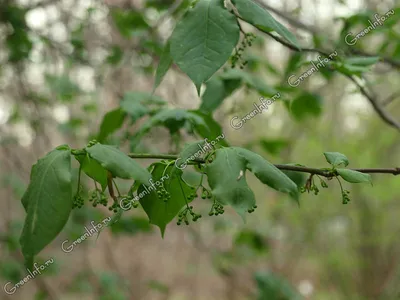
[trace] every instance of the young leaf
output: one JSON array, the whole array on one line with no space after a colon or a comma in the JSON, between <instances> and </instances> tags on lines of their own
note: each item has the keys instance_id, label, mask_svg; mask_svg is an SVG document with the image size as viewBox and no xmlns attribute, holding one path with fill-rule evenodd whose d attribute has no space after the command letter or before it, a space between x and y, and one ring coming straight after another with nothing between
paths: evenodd
<instances>
[{"instance_id":1,"label":"young leaf","mask_svg":"<svg viewBox=\"0 0 400 300\"><path fill-rule=\"evenodd\" d=\"M253 208L256 202L255 199L254 194L248 185L245 177L246 167L246 160L241 156L239 156L236 150L232 148L222 148L215 151L216 156L212 163L206 165L206 171L209 185L212 190L212 194L216 199L219 202L224 205L231 205L240 216L245 220L245 214L248 210Z\"/></svg>"},{"instance_id":2,"label":"young leaf","mask_svg":"<svg viewBox=\"0 0 400 300\"><path fill-rule=\"evenodd\" d=\"M168 41L165 46L164 50L160 58L160 59L156 72L156 76L153 88L153 93L157 88L160 84L171 66L173 61L170 52L170 42Z\"/></svg>"},{"instance_id":3,"label":"young leaf","mask_svg":"<svg viewBox=\"0 0 400 300\"><path fill-rule=\"evenodd\" d=\"M370 175L356 171L347 169L339 169L341 168L337 169L338 174L346 181L352 183L361 183L368 182L372 184L372 180Z\"/></svg>"},{"instance_id":4,"label":"young leaf","mask_svg":"<svg viewBox=\"0 0 400 300\"><path fill-rule=\"evenodd\" d=\"M342 164L346 167L349 163L348 159L344 154L336 152L325 152L324 155L328 163L329 163L334 167L336 167Z\"/></svg>"},{"instance_id":5,"label":"young leaf","mask_svg":"<svg viewBox=\"0 0 400 300\"><path fill-rule=\"evenodd\" d=\"M299 195L297 185L286 175L272 164L267 161L259 155L253 152L246 149L237 147L232 147L236 152L245 159L246 164L246 168L252 172L261 182L271 187L280 192L288 193L291 197L297 201L299 200Z\"/></svg>"},{"instance_id":6,"label":"young leaf","mask_svg":"<svg viewBox=\"0 0 400 300\"><path fill-rule=\"evenodd\" d=\"M93 159L88 155L82 156L84 155L78 155L74 157L79 161L82 171L88 176L97 182L102 186L102 190L104 191L107 186L107 170L102 167L97 161Z\"/></svg>"},{"instance_id":7,"label":"young leaf","mask_svg":"<svg viewBox=\"0 0 400 300\"><path fill-rule=\"evenodd\" d=\"M275 31L289 42L295 46L300 49L299 43L294 35L285 27L273 18L271 14L256 3L251 0L232 0L233 4L234 4L243 20L251 24L262 31Z\"/></svg>"},{"instance_id":8,"label":"young leaf","mask_svg":"<svg viewBox=\"0 0 400 300\"><path fill-rule=\"evenodd\" d=\"M22 203L27 213L23 230L20 239L21 248L27 264L28 269L32 269L34 257L50 243L58 234L67 222L72 206L72 197L71 153L70 149L60 148L52 151L42 158L32 167L30 183L22 199Z\"/></svg>"},{"instance_id":9,"label":"young leaf","mask_svg":"<svg viewBox=\"0 0 400 300\"><path fill-rule=\"evenodd\" d=\"M100 131L97 138L98 141L102 142L111 134L121 127L125 119L126 114L121 108L117 108L107 113L104 117L100 126Z\"/></svg>"},{"instance_id":10,"label":"young leaf","mask_svg":"<svg viewBox=\"0 0 400 300\"><path fill-rule=\"evenodd\" d=\"M155 182L162 182L165 189L172 197L166 201L159 198L155 189L159 185L155 185L147 189L142 184L139 188L137 193L141 199L140 202L142 206L149 218L151 224L157 225L160 229L163 237L164 235L167 224L173 220L178 213L183 207L187 203L191 202L192 200L187 199L193 192L193 188L188 185L181 179L182 171L171 165L165 170L166 165L157 162L152 172L152 176ZM164 175L168 175L169 179L161 179ZM140 197L140 193L145 196Z\"/></svg>"},{"instance_id":11,"label":"young leaf","mask_svg":"<svg viewBox=\"0 0 400 300\"><path fill-rule=\"evenodd\" d=\"M124 153L116 148L109 145L96 144L85 149L93 159L100 163L102 167L109 171L116 177L124 179L134 179L138 181L143 184L148 185L151 178L151 176L149 172Z\"/></svg>"},{"instance_id":12,"label":"young leaf","mask_svg":"<svg viewBox=\"0 0 400 300\"><path fill-rule=\"evenodd\" d=\"M191 9L177 25L170 39L170 47L171 55L174 61L191 79L197 88L199 95L201 84L207 81L218 69L222 67L229 58L233 49L238 43L240 32L237 22L236 17L224 8L223 1L217 0L199 0L197 4Z\"/></svg>"}]
</instances>

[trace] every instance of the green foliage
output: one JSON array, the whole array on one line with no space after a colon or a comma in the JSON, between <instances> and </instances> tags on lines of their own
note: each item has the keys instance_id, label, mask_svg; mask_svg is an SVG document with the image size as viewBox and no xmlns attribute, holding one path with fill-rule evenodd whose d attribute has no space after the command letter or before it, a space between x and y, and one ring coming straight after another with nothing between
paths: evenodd
<instances>
[{"instance_id":1,"label":"green foliage","mask_svg":"<svg viewBox=\"0 0 400 300\"><path fill-rule=\"evenodd\" d=\"M224 7L222 1L216 0L199 0L193 9L189 10L182 20L178 23L170 39L170 47L171 55L175 63L191 78L195 85L199 95L201 85L209 79L229 58L233 50L239 39L239 28L235 16L229 13Z\"/></svg>"},{"instance_id":2,"label":"green foliage","mask_svg":"<svg viewBox=\"0 0 400 300\"><path fill-rule=\"evenodd\" d=\"M169 166L159 163L155 164L151 174L153 178L154 182L161 182L163 187L167 194L172 196L168 200L164 201L159 198L162 196L160 187L160 190L156 185L157 190L153 188L151 190L142 185L139 188L137 192L139 196L141 205L148 216L150 223L157 225L160 229L162 236L164 235L167 224L173 220L180 210L194 199L193 193L194 189L183 181L181 177L183 172L173 166ZM161 180L164 175L168 175L169 179ZM141 194L145 196L140 197Z\"/></svg>"},{"instance_id":3,"label":"green foliage","mask_svg":"<svg viewBox=\"0 0 400 300\"><path fill-rule=\"evenodd\" d=\"M24 226L20 240L22 251L25 258L27 267L32 269L34 257L55 238L67 222L72 206L71 166L71 152L69 147L63 146L52 151L34 165L31 172L31 181L22 199L22 203L27 213Z\"/></svg>"},{"instance_id":4,"label":"green foliage","mask_svg":"<svg viewBox=\"0 0 400 300\"><path fill-rule=\"evenodd\" d=\"M273 300L298 300L303 299L290 284L286 280L275 274L271 273L260 272L255 275L255 279L257 283L258 287L258 291L259 291L257 299L262 300L266 299Z\"/></svg>"},{"instance_id":5,"label":"green foliage","mask_svg":"<svg viewBox=\"0 0 400 300\"><path fill-rule=\"evenodd\" d=\"M151 178L151 174L132 159L125 154L121 151L114 147L109 145L96 144L86 148L87 153L89 154L91 158L97 161L102 167L110 172L113 176L118 177L124 179L133 179L137 180L143 184L148 185Z\"/></svg>"},{"instance_id":6,"label":"green foliage","mask_svg":"<svg viewBox=\"0 0 400 300\"><path fill-rule=\"evenodd\" d=\"M337 169L336 170L341 177L346 181L352 183L362 183L367 182L372 184L372 180L370 175L352 170L346 169L339 169L341 168Z\"/></svg>"},{"instance_id":7,"label":"green foliage","mask_svg":"<svg viewBox=\"0 0 400 300\"><path fill-rule=\"evenodd\" d=\"M121 127L125 119L126 114L121 108L117 108L107 113L104 117L100 126L100 131L97 137L97 139L101 142L102 142L111 134L117 130Z\"/></svg>"},{"instance_id":8,"label":"green foliage","mask_svg":"<svg viewBox=\"0 0 400 300\"><path fill-rule=\"evenodd\" d=\"M292 101L290 106L290 110L292 114L296 120L301 121L308 119L308 117L313 116L318 117L322 112L322 99L319 95L306 92L297 97Z\"/></svg>"},{"instance_id":9,"label":"green foliage","mask_svg":"<svg viewBox=\"0 0 400 300\"><path fill-rule=\"evenodd\" d=\"M274 31L280 35L284 38L289 42L298 48L300 48L299 44L297 40L293 34L289 31L281 24L274 19L269 12L265 10L256 3L251 0L232 0L238 11L241 18L247 22L253 25L262 31L271 32L269 31Z\"/></svg>"},{"instance_id":10,"label":"green foliage","mask_svg":"<svg viewBox=\"0 0 400 300\"><path fill-rule=\"evenodd\" d=\"M161 55L157 70L156 71L155 80L153 88L153 93L155 90L160 84L171 66L173 61L170 52L170 45L169 41L168 41L164 48L162 55Z\"/></svg>"},{"instance_id":11,"label":"green foliage","mask_svg":"<svg viewBox=\"0 0 400 300\"><path fill-rule=\"evenodd\" d=\"M107 186L107 170L100 165L100 163L93 159L88 155L82 156L84 155L79 155L74 157L79 161L81 168L82 171L88 176L97 182L102 186L102 190L104 191Z\"/></svg>"},{"instance_id":12,"label":"green foliage","mask_svg":"<svg viewBox=\"0 0 400 300\"><path fill-rule=\"evenodd\" d=\"M325 152L324 155L328 163L329 163L334 167L336 167L342 164L346 167L349 163L348 159L344 154L336 152Z\"/></svg>"}]
</instances>

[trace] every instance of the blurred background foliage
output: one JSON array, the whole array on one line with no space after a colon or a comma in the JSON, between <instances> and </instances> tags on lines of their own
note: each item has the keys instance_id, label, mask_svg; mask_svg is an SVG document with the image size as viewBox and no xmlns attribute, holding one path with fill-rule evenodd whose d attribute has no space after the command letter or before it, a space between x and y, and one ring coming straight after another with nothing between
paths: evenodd
<instances>
[{"instance_id":1,"label":"blurred background foliage","mask_svg":"<svg viewBox=\"0 0 400 300\"><path fill-rule=\"evenodd\" d=\"M254 33L256 38L243 54L247 64L239 69L218 74L205 85L205 92L200 99L188 78L174 65L155 94L151 96L155 69L163 53L164 45L177 21L191 4L190 0L108 0L102 1L80 0L0 0L0 283L17 282L26 276L18 241L25 214L20 200L29 179L31 165L56 145L67 143L74 147L82 147L93 137L103 142L118 145L127 152L178 153L185 142L201 137L211 140L223 132L225 136L224 143L245 147L261 154L273 163L298 163L313 167L326 167L323 151L337 151L346 154L352 167L395 167L400 165L400 133L382 122L369 103L346 78L328 68L322 69L295 88L286 83L290 75L298 76L310 68L311 53L292 53L275 41L244 24L245 31ZM299 208L285 196L274 192L250 178L259 207L245 224L230 209L221 217L206 217L188 227L169 226L162 240L157 228L149 225L144 213L138 210L124 214L120 221L99 235L80 244L70 253L62 252L61 243L66 239L73 241L82 235L91 221L99 222L109 215L109 211L87 207L74 211L63 233L41 255L42 262L54 257L54 263L44 273L17 290L13 296L0 292L0 299L242 299L288 300L293 299L378 299L391 300L400 298L400 183L399 178L388 175L373 175L374 185L349 185L351 202L342 206L339 186L333 181L318 196L303 194ZM395 119L400 119L400 102L398 90L400 57L400 1L349 0L325 1L309 0L263 1L282 14L280 20L294 32L302 45L337 50L339 54L366 52L390 58L391 63L378 63L367 69L348 63L341 72L364 72L365 80ZM278 91L282 96L267 111L249 121L238 131L229 126L233 116L243 116L252 110L260 95L269 96ZM382 25L351 47L343 43L347 32L358 32L365 28L376 12L382 14L393 8L396 12ZM193 204L206 216L210 205L198 198ZM213 128L211 137L204 129L204 124ZM86 192L94 188L88 180ZM304 183L305 177L296 180Z\"/></svg>"}]
</instances>

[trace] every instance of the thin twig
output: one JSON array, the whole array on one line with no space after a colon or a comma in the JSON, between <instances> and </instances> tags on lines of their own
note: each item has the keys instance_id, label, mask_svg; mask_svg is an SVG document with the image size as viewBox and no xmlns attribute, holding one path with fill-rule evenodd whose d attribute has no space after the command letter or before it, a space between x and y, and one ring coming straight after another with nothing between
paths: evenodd
<instances>
[{"instance_id":1,"label":"thin twig","mask_svg":"<svg viewBox=\"0 0 400 300\"><path fill-rule=\"evenodd\" d=\"M282 170L307 173L327 177L332 177L336 176L335 172L331 170L322 169L299 166L290 165L276 164L275 167ZM131 153L127 155L132 158L141 159L165 159L176 160L180 157L178 155L166 154L143 154ZM356 171L363 173L378 173L385 174L400 175L400 167L396 168L378 168L374 169L370 168L350 169ZM202 164L206 163L204 159L197 158L192 161L192 164Z\"/></svg>"}]
</instances>

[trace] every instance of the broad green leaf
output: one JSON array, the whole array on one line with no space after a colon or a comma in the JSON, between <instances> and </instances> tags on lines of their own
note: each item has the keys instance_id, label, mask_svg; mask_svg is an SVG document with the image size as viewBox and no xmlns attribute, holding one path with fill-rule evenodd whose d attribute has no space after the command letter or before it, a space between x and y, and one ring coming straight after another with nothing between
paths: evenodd
<instances>
[{"instance_id":1,"label":"broad green leaf","mask_svg":"<svg viewBox=\"0 0 400 300\"><path fill-rule=\"evenodd\" d=\"M138 102L146 106L151 105L156 105L161 106L166 104L167 102L162 98L156 95L146 92L131 91L125 93L123 99L123 101L132 102Z\"/></svg>"},{"instance_id":2,"label":"broad green leaf","mask_svg":"<svg viewBox=\"0 0 400 300\"><path fill-rule=\"evenodd\" d=\"M62 230L68 219L72 206L72 197L71 151L63 146L50 152L44 157L40 159L32 168L29 185L22 199L22 203L27 213L23 230L20 239L21 248L28 268L32 269L34 257L50 243L58 234Z\"/></svg>"},{"instance_id":3,"label":"broad green leaf","mask_svg":"<svg viewBox=\"0 0 400 300\"><path fill-rule=\"evenodd\" d=\"M212 191L212 195L216 198L217 201L224 205L231 205L235 210L244 220L245 218L245 214L248 210L253 208L256 202L253 191L249 187L247 183L245 174L246 170L246 160L238 154L236 150L232 148L222 148L215 151L216 156L212 163L206 164L206 171L209 185Z\"/></svg>"},{"instance_id":4,"label":"broad green leaf","mask_svg":"<svg viewBox=\"0 0 400 300\"><path fill-rule=\"evenodd\" d=\"M281 170L284 174L290 178L298 187L298 188L302 187L306 184L307 178L307 177L304 173L292 171L285 170ZM296 166L299 164L285 164L288 165Z\"/></svg>"},{"instance_id":5,"label":"broad green leaf","mask_svg":"<svg viewBox=\"0 0 400 300\"><path fill-rule=\"evenodd\" d=\"M220 0L199 0L197 4L191 9L188 12L178 24L174 30L170 39L170 49L171 55L174 61L192 80L196 86L199 94L201 84L207 81L216 71L222 67L232 54L232 51L239 41L240 30L235 16L228 11L224 6L224 2Z\"/></svg>"},{"instance_id":6,"label":"broad green leaf","mask_svg":"<svg viewBox=\"0 0 400 300\"><path fill-rule=\"evenodd\" d=\"M372 183L371 175L348 169L339 169L341 168L337 169L338 174L345 180L348 182L353 183L362 183L367 182Z\"/></svg>"},{"instance_id":7,"label":"broad green leaf","mask_svg":"<svg viewBox=\"0 0 400 300\"><path fill-rule=\"evenodd\" d=\"M88 176L97 182L102 186L102 190L104 191L107 186L107 170L102 167L97 161L93 159L88 155L82 156L84 155L78 155L74 157L80 162L80 163L82 171Z\"/></svg>"},{"instance_id":8,"label":"broad green leaf","mask_svg":"<svg viewBox=\"0 0 400 300\"><path fill-rule=\"evenodd\" d=\"M347 157L344 154L336 152L325 152L324 155L328 163L329 163L334 167L336 167L342 164L346 167L349 163L349 161Z\"/></svg>"},{"instance_id":9,"label":"broad green leaf","mask_svg":"<svg viewBox=\"0 0 400 300\"><path fill-rule=\"evenodd\" d=\"M211 149L211 144L208 148L204 148L205 141L204 140L200 140L190 143L186 144L182 151L181 152L178 157L177 164L185 164L186 161L195 158L199 158L204 156L205 150L210 149Z\"/></svg>"},{"instance_id":10,"label":"broad green leaf","mask_svg":"<svg viewBox=\"0 0 400 300\"><path fill-rule=\"evenodd\" d=\"M137 193L140 199L140 203L148 216L151 224L157 225L160 229L163 237L164 235L167 224L171 222L182 208L188 203L192 201L191 198L187 199L187 198L194 193L194 188L189 186L181 179L182 171L170 165L165 171L165 164L157 163L152 171L153 183L160 182L171 196L165 203L164 200L159 198L155 190L156 189L161 190L155 183L154 187L150 187L147 190L142 184L139 188ZM162 177L168 175L168 179L162 179Z\"/></svg>"},{"instance_id":11,"label":"broad green leaf","mask_svg":"<svg viewBox=\"0 0 400 300\"><path fill-rule=\"evenodd\" d=\"M126 114L121 108L117 108L107 113L104 117L100 126L100 131L97 137L98 141L102 142L111 134L117 130L121 127L125 119Z\"/></svg>"},{"instance_id":12,"label":"broad green leaf","mask_svg":"<svg viewBox=\"0 0 400 300\"><path fill-rule=\"evenodd\" d=\"M269 31L274 31L280 35L293 45L300 49L299 43L294 35L284 26L274 19L268 11L264 9L258 4L251 0L232 0L233 5L234 4L243 20L251 24L262 31L271 32Z\"/></svg>"},{"instance_id":13,"label":"broad green leaf","mask_svg":"<svg viewBox=\"0 0 400 300\"><path fill-rule=\"evenodd\" d=\"M303 121L308 117L313 116L318 117L322 112L322 99L319 95L305 92L299 96L292 101L290 107L290 111L294 118L299 121Z\"/></svg>"},{"instance_id":14,"label":"broad green leaf","mask_svg":"<svg viewBox=\"0 0 400 300\"><path fill-rule=\"evenodd\" d=\"M173 61L170 52L170 42L168 41L165 46L164 50L160 58L160 59L156 72L155 80L153 88L153 92L155 91L160 84L171 66Z\"/></svg>"},{"instance_id":15,"label":"broad green leaf","mask_svg":"<svg viewBox=\"0 0 400 300\"><path fill-rule=\"evenodd\" d=\"M209 80L206 84L206 90L202 97L202 101L201 105L199 109L206 112L212 112L219 107L226 98L233 93L233 91L240 87L241 79L224 79L224 80L217 76L215 76Z\"/></svg>"},{"instance_id":16,"label":"broad green leaf","mask_svg":"<svg viewBox=\"0 0 400 300\"><path fill-rule=\"evenodd\" d=\"M273 188L278 191L285 193L288 193L291 197L297 201L299 200L299 195L297 185L286 175L272 164L259 155L253 152L246 149L237 147L232 147L236 152L245 159L246 164L246 168L250 171L263 183Z\"/></svg>"},{"instance_id":17,"label":"broad green leaf","mask_svg":"<svg viewBox=\"0 0 400 300\"><path fill-rule=\"evenodd\" d=\"M149 172L124 153L116 148L109 145L95 144L94 146L88 147L87 146L86 150L92 158L100 163L102 167L109 171L116 177L124 179L134 179L138 181L143 184L148 185L151 178L151 176Z\"/></svg>"}]
</instances>

